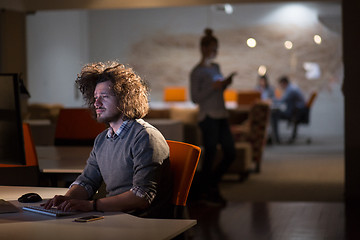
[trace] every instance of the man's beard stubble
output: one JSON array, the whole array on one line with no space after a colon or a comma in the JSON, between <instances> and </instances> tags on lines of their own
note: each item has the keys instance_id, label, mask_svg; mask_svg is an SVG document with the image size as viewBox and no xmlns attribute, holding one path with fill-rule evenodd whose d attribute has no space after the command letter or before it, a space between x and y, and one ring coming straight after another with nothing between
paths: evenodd
<instances>
[{"instance_id":1,"label":"man's beard stubble","mask_svg":"<svg viewBox=\"0 0 360 240\"><path fill-rule=\"evenodd\" d=\"M120 119L122 115L120 112L112 116L109 116L101 117L101 114L96 114L96 118L97 122L102 123L109 124L110 122L114 122L119 120L119 117Z\"/></svg>"}]
</instances>

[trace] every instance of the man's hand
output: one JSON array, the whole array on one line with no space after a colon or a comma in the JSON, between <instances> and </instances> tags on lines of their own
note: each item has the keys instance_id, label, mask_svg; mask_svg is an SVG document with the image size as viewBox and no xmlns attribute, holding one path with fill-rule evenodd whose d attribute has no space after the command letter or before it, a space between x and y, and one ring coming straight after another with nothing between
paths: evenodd
<instances>
[{"instance_id":1,"label":"man's hand","mask_svg":"<svg viewBox=\"0 0 360 240\"><path fill-rule=\"evenodd\" d=\"M79 185L73 185L66 193L63 197L63 195L55 195L52 199L48 200L45 204L41 204L45 209L49 209L53 207L57 207L60 211L66 209L67 210L71 208L72 211L76 210L81 211L90 211L92 210L92 206L91 202L86 200L89 198L89 197L87 192L84 187L83 187Z\"/></svg>"},{"instance_id":2,"label":"man's hand","mask_svg":"<svg viewBox=\"0 0 360 240\"><path fill-rule=\"evenodd\" d=\"M66 200L60 204L57 208L58 210L65 211L79 211L86 212L93 211L93 206L92 201L87 200L69 199L71 200Z\"/></svg>"},{"instance_id":3,"label":"man's hand","mask_svg":"<svg viewBox=\"0 0 360 240\"><path fill-rule=\"evenodd\" d=\"M68 197L61 195L55 195L54 198L53 198L49 200L44 204L41 204L41 206L42 206L46 209L50 209L50 208L59 206L62 203L67 200L70 200L70 197Z\"/></svg>"},{"instance_id":4,"label":"man's hand","mask_svg":"<svg viewBox=\"0 0 360 240\"><path fill-rule=\"evenodd\" d=\"M45 204L41 204L45 209L49 209L53 207L55 207L59 210L64 211L82 211L86 212L91 211L93 210L93 206L91 201L87 200L72 199L69 197L60 195L56 195L53 199L48 200Z\"/></svg>"}]
</instances>

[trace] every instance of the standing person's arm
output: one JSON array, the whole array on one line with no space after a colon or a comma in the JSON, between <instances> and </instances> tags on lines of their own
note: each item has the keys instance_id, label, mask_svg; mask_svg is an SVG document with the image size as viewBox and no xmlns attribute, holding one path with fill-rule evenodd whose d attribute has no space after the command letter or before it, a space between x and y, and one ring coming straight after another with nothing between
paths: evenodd
<instances>
[{"instance_id":1,"label":"standing person's arm","mask_svg":"<svg viewBox=\"0 0 360 240\"><path fill-rule=\"evenodd\" d=\"M214 90L215 89L220 89L224 90L232 83L233 77L234 76L238 73L234 72L232 73L226 78L222 81L217 81L213 83Z\"/></svg>"}]
</instances>

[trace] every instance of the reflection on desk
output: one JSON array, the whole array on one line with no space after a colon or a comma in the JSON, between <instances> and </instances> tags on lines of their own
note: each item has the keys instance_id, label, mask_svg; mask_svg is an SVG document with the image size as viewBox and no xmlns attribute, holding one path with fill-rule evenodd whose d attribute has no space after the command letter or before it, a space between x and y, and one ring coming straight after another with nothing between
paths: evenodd
<instances>
[{"instance_id":1,"label":"reflection on desk","mask_svg":"<svg viewBox=\"0 0 360 240\"><path fill-rule=\"evenodd\" d=\"M176 236L190 228L196 224L196 220L153 219L146 219L119 212L105 213L92 212L76 215L76 217L85 216L95 214L101 214L105 216L103 220L85 223L78 223L74 222L74 216L68 217L56 218L36 213L20 211L19 213L11 213L1 214L0 223L1 239L34 239L38 240L47 239L58 240L69 239L85 239L89 240L94 239L124 239L131 240L146 239L151 240L166 239L170 239ZM0 191L4 199L10 201L19 207L25 205L15 200L21 195L28 192L37 192L44 198L50 198L57 194L64 194L67 189L63 188L16 187L0 186Z\"/></svg>"}]
</instances>

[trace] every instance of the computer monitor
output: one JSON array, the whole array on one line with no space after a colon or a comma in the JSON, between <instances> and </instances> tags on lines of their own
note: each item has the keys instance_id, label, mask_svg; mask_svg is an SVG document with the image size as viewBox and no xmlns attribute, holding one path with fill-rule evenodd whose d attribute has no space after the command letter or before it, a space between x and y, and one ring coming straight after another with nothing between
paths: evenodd
<instances>
[{"instance_id":1,"label":"computer monitor","mask_svg":"<svg viewBox=\"0 0 360 240\"><path fill-rule=\"evenodd\" d=\"M22 165L26 165L25 156L23 133L20 104L20 87L19 82L20 80L18 74L0 74L0 164Z\"/></svg>"}]
</instances>

